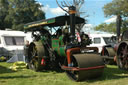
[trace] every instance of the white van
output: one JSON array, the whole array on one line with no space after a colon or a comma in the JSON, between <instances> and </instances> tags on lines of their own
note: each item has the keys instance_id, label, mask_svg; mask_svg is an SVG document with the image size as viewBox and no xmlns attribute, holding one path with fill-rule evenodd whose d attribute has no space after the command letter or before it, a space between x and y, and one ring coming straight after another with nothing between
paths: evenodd
<instances>
[{"instance_id":1,"label":"white van","mask_svg":"<svg viewBox=\"0 0 128 85\"><path fill-rule=\"evenodd\" d=\"M102 47L107 44L110 43L111 43L111 37L116 35L114 34L89 34L90 39L92 40L92 44L91 44L87 47L97 47L98 49L98 53L101 53Z\"/></svg>"},{"instance_id":2,"label":"white van","mask_svg":"<svg viewBox=\"0 0 128 85\"><path fill-rule=\"evenodd\" d=\"M26 34L24 32L20 31L14 31L10 30L12 31L0 30L0 56L12 57L12 55L13 55L18 52L18 53L23 54L23 51L24 43L26 39Z\"/></svg>"}]
</instances>

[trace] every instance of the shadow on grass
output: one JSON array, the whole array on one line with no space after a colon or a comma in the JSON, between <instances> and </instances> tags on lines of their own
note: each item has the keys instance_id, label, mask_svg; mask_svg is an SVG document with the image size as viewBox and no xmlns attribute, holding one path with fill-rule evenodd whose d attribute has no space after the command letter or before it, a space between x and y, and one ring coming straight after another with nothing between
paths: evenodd
<instances>
[{"instance_id":1,"label":"shadow on grass","mask_svg":"<svg viewBox=\"0 0 128 85\"><path fill-rule=\"evenodd\" d=\"M44 69L38 72L43 72L47 73L52 72L61 73L66 72L60 68L50 68L52 69L49 68L47 69L44 70Z\"/></svg>"},{"instance_id":2,"label":"shadow on grass","mask_svg":"<svg viewBox=\"0 0 128 85\"><path fill-rule=\"evenodd\" d=\"M91 82L90 83L92 82L99 81L109 80L116 79L124 78L128 78L128 71L122 70L118 68L108 67L106 68L105 68L102 76L98 78L91 80L87 80L87 82Z\"/></svg>"},{"instance_id":3,"label":"shadow on grass","mask_svg":"<svg viewBox=\"0 0 128 85\"><path fill-rule=\"evenodd\" d=\"M0 66L0 74L7 73L9 73L16 72L12 70L7 68L8 67Z\"/></svg>"},{"instance_id":4,"label":"shadow on grass","mask_svg":"<svg viewBox=\"0 0 128 85\"><path fill-rule=\"evenodd\" d=\"M0 77L0 79L8 79L21 78L28 78L37 77L35 75L31 76L27 76L21 75L19 76L4 76Z\"/></svg>"}]
</instances>

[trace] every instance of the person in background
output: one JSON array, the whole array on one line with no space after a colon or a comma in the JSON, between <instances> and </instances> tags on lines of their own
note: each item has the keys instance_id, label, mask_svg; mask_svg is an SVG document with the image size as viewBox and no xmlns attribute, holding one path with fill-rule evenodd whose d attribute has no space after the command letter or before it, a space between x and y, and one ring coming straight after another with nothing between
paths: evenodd
<instances>
[{"instance_id":1,"label":"person in background","mask_svg":"<svg viewBox=\"0 0 128 85\"><path fill-rule=\"evenodd\" d=\"M29 62L28 55L29 42L27 39L24 46L24 50L25 62L28 63Z\"/></svg>"}]
</instances>

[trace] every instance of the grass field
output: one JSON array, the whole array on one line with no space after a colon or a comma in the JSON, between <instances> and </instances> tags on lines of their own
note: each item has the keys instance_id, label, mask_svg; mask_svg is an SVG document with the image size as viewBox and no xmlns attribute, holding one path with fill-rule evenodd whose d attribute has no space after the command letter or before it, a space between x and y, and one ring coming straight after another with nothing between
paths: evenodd
<instances>
[{"instance_id":1,"label":"grass field","mask_svg":"<svg viewBox=\"0 0 128 85\"><path fill-rule=\"evenodd\" d=\"M112 65L108 65L107 68L105 68L103 75L99 78L92 80L88 80L81 82L75 82L69 79L64 72L47 71L43 72L35 72L31 70L27 69L20 71L15 72L15 71L10 70L9 68L12 64L10 63L0 62L0 85L128 85L128 71L119 70L117 66Z\"/></svg>"}]
</instances>

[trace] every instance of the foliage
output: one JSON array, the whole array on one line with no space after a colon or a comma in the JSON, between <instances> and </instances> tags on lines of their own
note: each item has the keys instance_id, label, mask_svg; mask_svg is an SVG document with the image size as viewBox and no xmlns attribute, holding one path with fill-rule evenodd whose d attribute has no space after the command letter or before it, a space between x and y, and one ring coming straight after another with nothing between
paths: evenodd
<instances>
[{"instance_id":1,"label":"foliage","mask_svg":"<svg viewBox=\"0 0 128 85\"><path fill-rule=\"evenodd\" d=\"M40 20L45 18L45 14L41 9L41 5L34 0L5 0L6 1L9 3L4 5L5 4L1 3L0 8L3 8L4 8L5 5L7 8L8 9L2 9L5 11L4 14L1 15L4 16L5 13L5 17L3 17L2 22L3 20L4 24L2 24L2 25L6 26L2 29L9 28L17 30L23 30L23 25L26 23L34 21ZM7 28L6 25L8 21L9 25ZM0 9L0 10L1 12L2 10ZM4 1L4 0L0 0L3 1Z\"/></svg>"},{"instance_id":2,"label":"foliage","mask_svg":"<svg viewBox=\"0 0 128 85\"><path fill-rule=\"evenodd\" d=\"M112 23L108 23L110 24L103 23L95 27L94 26L94 30L100 31L98 30L111 33L116 33L117 32L116 29L116 23L114 22ZM128 20L124 20L122 23L121 31L123 34L123 30L124 32L127 28L128 30Z\"/></svg>"},{"instance_id":3,"label":"foliage","mask_svg":"<svg viewBox=\"0 0 128 85\"><path fill-rule=\"evenodd\" d=\"M96 30L104 31L105 32L116 33L116 24L115 23L105 24L107 23L103 23L99 25L94 28Z\"/></svg>"},{"instance_id":4,"label":"foliage","mask_svg":"<svg viewBox=\"0 0 128 85\"><path fill-rule=\"evenodd\" d=\"M0 61L6 61L6 57L2 56L0 56Z\"/></svg>"},{"instance_id":5,"label":"foliage","mask_svg":"<svg viewBox=\"0 0 128 85\"><path fill-rule=\"evenodd\" d=\"M128 20L123 20L122 25L122 29L121 30L122 32L126 30L128 30Z\"/></svg>"},{"instance_id":6,"label":"foliage","mask_svg":"<svg viewBox=\"0 0 128 85\"><path fill-rule=\"evenodd\" d=\"M127 17L128 15L128 0L113 0L113 1L105 5L103 9L104 9L105 16L108 17L106 16L118 15L119 14L123 17Z\"/></svg>"},{"instance_id":7,"label":"foliage","mask_svg":"<svg viewBox=\"0 0 128 85\"><path fill-rule=\"evenodd\" d=\"M5 20L5 18L8 14L8 4L9 4L7 0L0 0L0 29L4 30L2 29L7 28L8 28L8 24Z\"/></svg>"}]
</instances>

